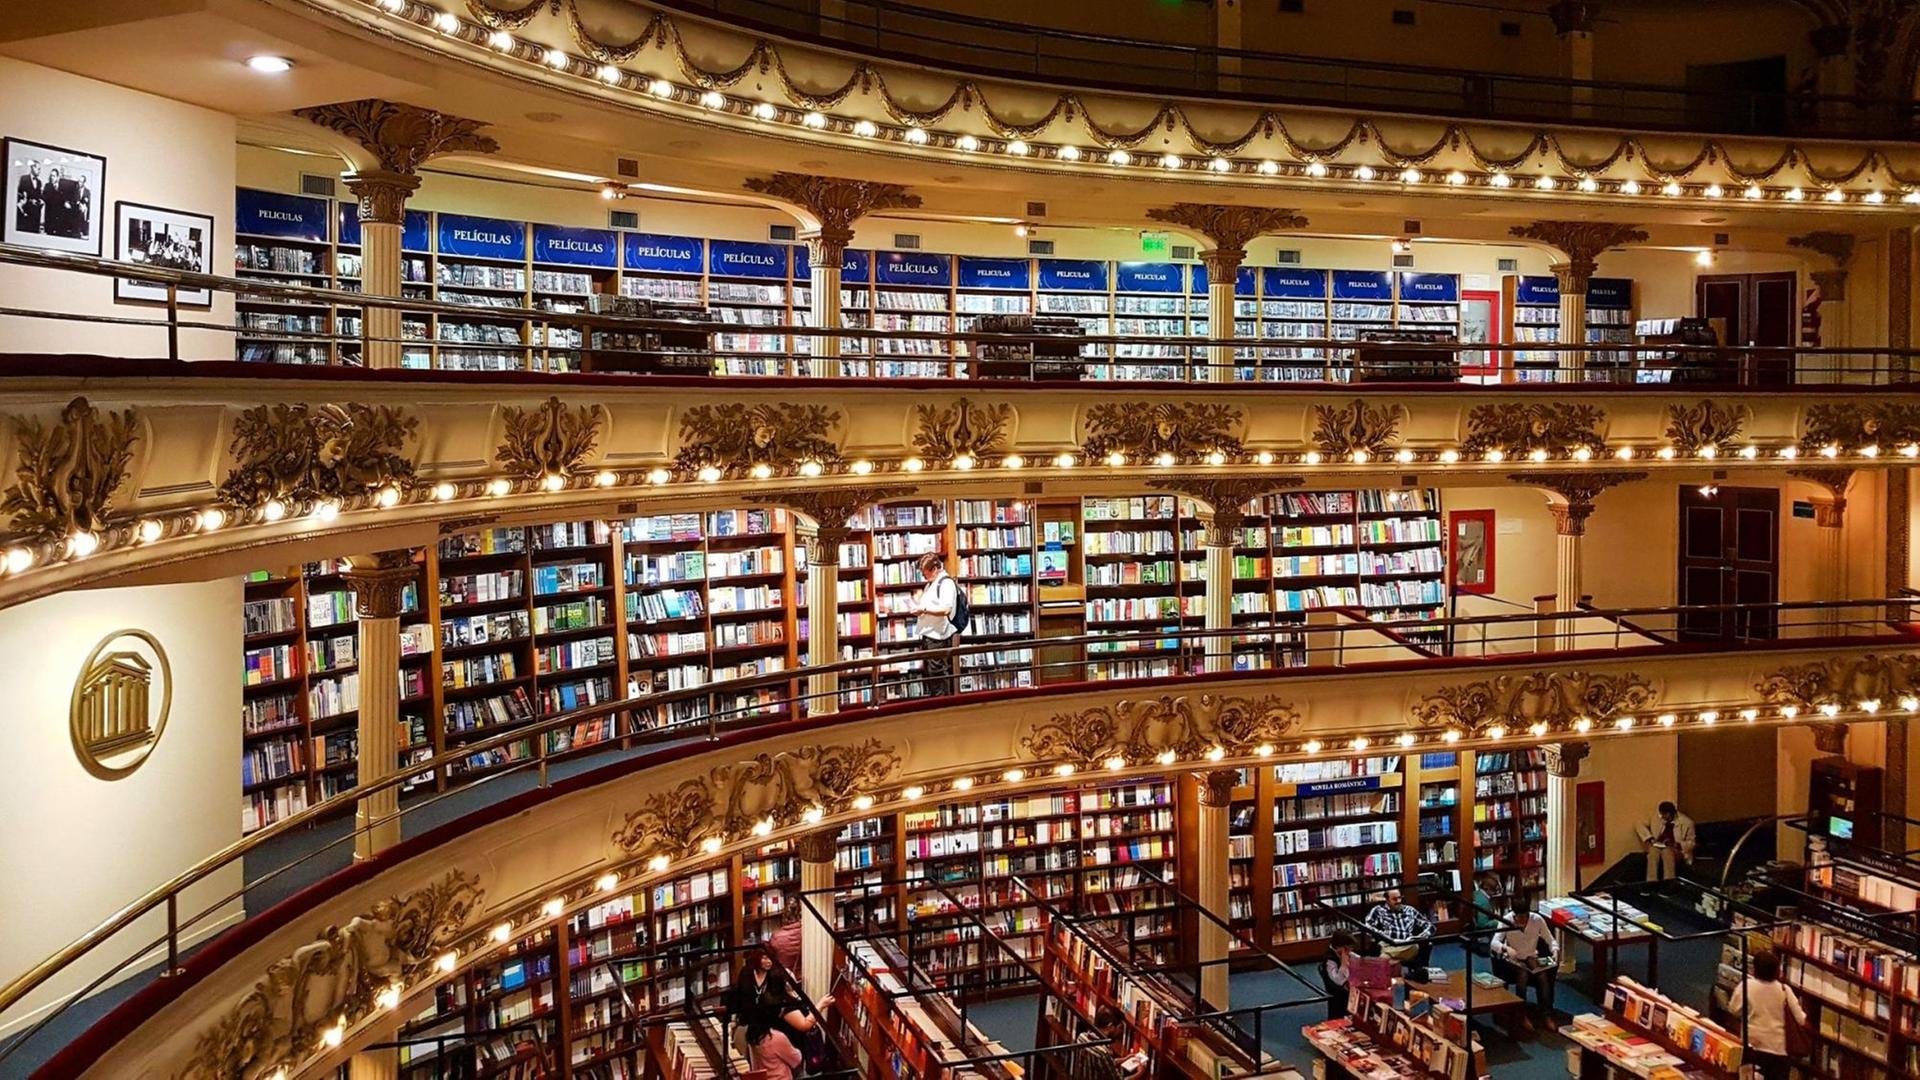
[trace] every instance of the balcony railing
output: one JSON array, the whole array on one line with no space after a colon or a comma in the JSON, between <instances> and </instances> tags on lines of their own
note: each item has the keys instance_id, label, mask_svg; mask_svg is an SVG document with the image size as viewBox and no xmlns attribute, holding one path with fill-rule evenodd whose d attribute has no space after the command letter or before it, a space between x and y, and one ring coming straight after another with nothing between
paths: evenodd
<instances>
[{"instance_id":1,"label":"balcony railing","mask_svg":"<svg viewBox=\"0 0 1920 1080\"><path fill-rule=\"evenodd\" d=\"M491 376L506 372L538 376L604 375L622 378L712 378L736 380L812 377L911 385L963 381L1024 382L1058 388L1086 382L1142 385L1223 382L1284 389L1536 386L1558 393L1573 389L1779 389L1840 384L1914 387L1920 349L1603 343L1434 341L1416 326L1380 327L1365 337L1293 338L1134 334L1056 334L1043 327L1000 332L813 327L787 324L739 325L680 317L648 317L501 306L478 307L422 299L376 297L353 291L246 280L0 245L0 265L144 282L167 292L162 315L136 316L0 306L0 316L147 332L169 360L232 361L231 347L187 349L182 335L210 335L315 347L331 366L357 367L375 345L390 345L400 352L473 346L455 339L333 331L287 330L213 319L182 308L180 296L197 290L330 311L382 309L423 320L438 318L524 323L525 335L494 350L517 357L516 368L431 367L431 371ZM742 354L713 346L713 334L748 331L812 344L776 353ZM883 353L866 342L925 343L928 353ZM320 365L263 361L259 367L276 371ZM822 341L838 342L838 357L819 356Z\"/></svg>"},{"instance_id":2,"label":"balcony railing","mask_svg":"<svg viewBox=\"0 0 1920 1080\"><path fill-rule=\"evenodd\" d=\"M463 787L407 800L390 816L370 805L364 828L442 823L535 784L544 789L559 764L574 772L615 761L638 767L684 755L689 747L777 732L799 718L832 713L854 720L915 708L1002 698L1011 694L1159 685L1167 680L1102 681L1093 666L1128 657L1128 648L1150 648L1174 659L1172 680L1318 677L1358 670L1482 669L1519 655L1657 658L1768 647L1913 647L1912 597L1823 602L1633 608L1372 622L1359 613L1335 609L1314 613L1308 624L960 643L945 651L953 676L942 678L922 668L926 653L894 653L644 695L560 714L459 747L260 829L147 892L0 989L0 1020L33 991L84 959L96 958L99 975L0 1050L0 1074L57 1051L47 1033L63 1013L102 988L151 968L178 970L183 944L239 906L254 913L303 882L349 865L358 834L348 829L325 843L273 846L330 818L351 814L370 798L402 790L413 777L526 743L527 756ZM1376 745L1470 750L1490 743L1470 736L1412 745L1396 742L1405 729L1398 725L1319 733L1326 737L1369 736ZM549 736L604 718L615 718L621 733L594 746L550 749ZM183 910L186 892L245 862L245 884L195 910ZM1498 746L1569 738L1567 732L1527 733L1516 726ZM1310 759L1319 746L1274 747L1273 761ZM762 691L767 699L743 710L723 704L742 693ZM1232 671L1236 657L1269 659L1272 669ZM142 937L140 928L163 916L165 929L157 937ZM867 679L865 687L823 691L829 681L852 682ZM665 718L689 704L698 715L678 723Z\"/></svg>"},{"instance_id":3,"label":"balcony railing","mask_svg":"<svg viewBox=\"0 0 1920 1080\"><path fill-rule=\"evenodd\" d=\"M1799 91L1751 92L1620 81L1566 79L1179 43L1014 23L885 0L850 0L831 12L813 0L649 0L658 6L712 18L726 25L866 55L978 74L1135 93L1142 91L1522 122L1547 122L1635 130L1681 130L1723 134L1909 139L1920 132L1920 107L1910 100L1831 96Z\"/></svg>"}]
</instances>

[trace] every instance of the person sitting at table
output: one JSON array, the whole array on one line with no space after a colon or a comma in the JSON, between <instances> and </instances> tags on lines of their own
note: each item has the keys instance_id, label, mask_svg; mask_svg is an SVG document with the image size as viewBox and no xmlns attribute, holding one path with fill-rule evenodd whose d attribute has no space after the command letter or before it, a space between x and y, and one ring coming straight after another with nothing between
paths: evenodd
<instances>
[{"instance_id":1,"label":"person sitting at table","mask_svg":"<svg viewBox=\"0 0 1920 1080\"><path fill-rule=\"evenodd\" d=\"M1418 910L1403 902L1401 890L1397 887L1386 890L1384 902L1373 907L1364 920L1365 927L1378 938L1382 955L1402 963L1406 968L1407 977L1416 981L1426 981L1432 955L1434 922Z\"/></svg>"},{"instance_id":2,"label":"person sitting at table","mask_svg":"<svg viewBox=\"0 0 1920 1080\"><path fill-rule=\"evenodd\" d=\"M1510 917L1512 928L1495 935L1492 946L1492 969L1524 1002L1530 985L1546 1022L1551 1023L1559 960L1556 940L1550 923L1539 913L1530 909L1523 899L1515 898Z\"/></svg>"},{"instance_id":3,"label":"person sitting at table","mask_svg":"<svg viewBox=\"0 0 1920 1080\"><path fill-rule=\"evenodd\" d=\"M1357 945L1354 935L1341 929L1332 935L1320 967L1321 980L1324 988L1330 996L1327 1002L1328 1020L1346 1018L1349 999L1350 967Z\"/></svg>"},{"instance_id":4,"label":"person sitting at table","mask_svg":"<svg viewBox=\"0 0 1920 1080\"><path fill-rule=\"evenodd\" d=\"M1471 933L1469 944L1474 953L1481 956L1490 956L1491 941L1502 926L1494 898L1500 891L1498 877L1490 873L1483 873L1476 877L1470 901L1472 908L1470 921Z\"/></svg>"}]
</instances>

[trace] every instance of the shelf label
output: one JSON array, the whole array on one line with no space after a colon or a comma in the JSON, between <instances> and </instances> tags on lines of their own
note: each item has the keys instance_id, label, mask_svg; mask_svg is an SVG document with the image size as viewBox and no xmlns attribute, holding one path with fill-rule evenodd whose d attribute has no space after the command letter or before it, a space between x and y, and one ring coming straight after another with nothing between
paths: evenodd
<instances>
[{"instance_id":1,"label":"shelf label","mask_svg":"<svg viewBox=\"0 0 1920 1080\"><path fill-rule=\"evenodd\" d=\"M1024 291L1030 289L1032 280L1030 260L1022 259L968 257L963 256L958 259L958 283L960 287L972 289L1002 289Z\"/></svg>"},{"instance_id":2,"label":"shelf label","mask_svg":"<svg viewBox=\"0 0 1920 1080\"><path fill-rule=\"evenodd\" d=\"M1522 276L1516 281L1515 298L1515 305L1544 306L1556 306L1559 301L1559 288L1556 278L1549 276Z\"/></svg>"},{"instance_id":3,"label":"shelf label","mask_svg":"<svg viewBox=\"0 0 1920 1080\"><path fill-rule=\"evenodd\" d=\"M672 273L699 274L703 267L703 240L698 238L641 233L628 233L624 235L623 250L624 265L626 269Z\"/></svg>"},{"instance_id":4,"label":"shelf label","mask_svg":"<svg viewBox=\"0 0 1920 1080\"><path fill-rule=\"evenodd\" d=\"M1315 782L1301 783L1296 786L1296 797L1306 797L1353 792L1375 791L1380 788L1381 777L1377 775L1368 775Z\"/></svg>"},{"instance_id":5,"label":"shelf label","mask_svg":"<svg viewBox=\"0 0 1920 1080\"><path fill-rule=\"evenodd\" d=\"M325 243L329 239L328 202L321 199L241 188L237 190L235 230L240 233Z\"/></svg>"},{"instance_id":6,"label":"shelf label","mask_svg":"<svg viewBox=\"0 0 1920 1080\"><path fill-rule=\"evenodd\" d=\"M785 279L788 275L789 257L787 247L768 243L714 240L708 244L710 273L724 276Z\"/></svg>"},{"instance_id":7,"label":"shelf label","mask_svg":"<svg viewBox=\"0 0 1920 1080\"><path fill-rule=\"evenodd\" d=\"M439 213L438 218L438 252L442 255L466 256L518 261L525 261L527 226L522 222Z\"/></svg>"},{"instance_id":8,"label":"shelf label","mask_svg":"<svg viewBox=\"0 0 1920 1080\"><path fill-rule=\"evenodd\" d=\"M841 270L843 285L866 284L871 282L872 253L864 250L848 249L844 252ZM795 280L809 280L811 276L811 266L806 245L797 245L792 248Z\"/></svg>"},{"instance_id":9,"label":"shelf label","mask_svg":"<svg viewBox=\"0 0 1920 1080\"><path fill-rule=\"evenodd\" d=\"M1235 292L1236 297L1253 298L1256 294L1258 273L1255 267L1242 266L1236 271ZM1190 295L1205 295L1210 287L1209 273L1205 264L1196 264L1190 267Z\"/></svg>"},{"instance_id":10,"label":"shelf label","mask_svg":"<svg viewBox=\"0 0 1920 1080\"><path fill-rule=\"evenodd\" d=\"M882 252L875 257L875 284L910 285L937 287L946 287L952 284L952 256L899 252Z\"/></svg>"},{"instance_id":11,"label":"shelf label","mask_svg":"<svg viewBox=\"0 0 1920 1080\"><path fill-rule=\"evenodd\" d=\"M1334 299L1392 301L1392 283L1389 271L1370 271L1338 270L1333 273L1333 295Z\"/></svg>"},{"instance_id":12,"label":"shelf label","mask_svg":"<svg viewBox=\"0 0 1920 1080\"><path fill-rule=\"evenodd\" d=\"M423 210L407 210L405 214L402 236L402 250L411 253L426 253L430 251L431 233L431 221L429 213ZM340 202L338 206L338 243L345 246L359 246L362 240L358 206L353 202Z\"/></svg>"},{"instance_id":13,"label":"shelf label","mask_svg":"<svg viewBox=\"0 0 1920 1080\"><path fill-rule=\"evenodd\" d=\"M1116 280L1116 291L1135 293L1146 293L1177 294L1184 292L1184 276L1181 264L1166 263L1122 262L1117 265Z\"/></svg>"},{"instance_id":14,"label":"shelf label","mask_svg":"<svg viewBox=\"0 0 1920 1080\"><path fill-rule=\"evenodd\" d=\"M1108 288L1108 264L1104 261L1057 259L1038 259L1039 289L1046 291L1083 291L1106 292Z\"/></svg>"},{"instance_id":15,"label":"shelf label","mask_svg":"<svg viewBox=\"0 0 1920 1080\"><path fill-rule=\"evenodd\" d=\"M1403 272L1400 276L1400 299L1404 302L1427 303L1454 303L1459 301L1459 279L1452 274Z\"/></svg>"},{"instance_id":16,"label":"shelf label","mask_svg":"<svg viewBox=\"0 0 1920 1080\"><path fill-rule=\"evenodd\" d=\"M541 225L534 225L533 230L533 262L573 265L612 269L617 265L619 253L617 235L609 230Z\"/></svg>"},{"instance_id":17,"label":"shelf label","mask_svg":"<svg viewBox=\"0 0 1920 1080\"><path fill-rule=\"evenodd\" d=\"M1599 308L1623 310L1632 308L1632 279L1614 278L1591 278L1587 291L1587 303L1589 308Z\"/></svg>"},{"instance_id":18,"label":"shelf label","mask_svg":"<svg viewBox=\"0 0 1920 1080\"><path fill-rule=\"evenodd\" d=\"M1276 299L1301 299L1326 300L1328 293L1328 276L1325 270L1273 267L1266 267L1261 269L1263 298Z\"/></svg>"}]
</instances>

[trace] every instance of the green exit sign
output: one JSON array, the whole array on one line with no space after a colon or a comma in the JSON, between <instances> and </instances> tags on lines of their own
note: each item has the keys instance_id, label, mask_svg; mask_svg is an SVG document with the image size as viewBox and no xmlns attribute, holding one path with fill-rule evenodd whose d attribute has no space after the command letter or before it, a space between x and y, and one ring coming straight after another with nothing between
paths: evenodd
<instances>
[{"instance_id":1,"label":"green exit sign","mask_svg":"<svg viewBox=\"0 0 1920 1080\"><path fill-rule=\"evenodd\" d=\"M1169 243L1168 234L1164 232L1141 232L1141 253L1151 256L1164 256L1168 253Z\"/></svg>"}]
</instances>

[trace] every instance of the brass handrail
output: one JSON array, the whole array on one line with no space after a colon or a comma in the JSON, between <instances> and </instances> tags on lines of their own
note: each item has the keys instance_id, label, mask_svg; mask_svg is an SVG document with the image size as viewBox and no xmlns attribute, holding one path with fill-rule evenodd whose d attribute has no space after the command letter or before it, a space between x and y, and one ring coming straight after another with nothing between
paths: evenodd
<instances>
[{"instance_id":1,"label":"brass handrail","mask_svg":"<svg viewBox=\"0 0 1920 1080\"><path fill-rule=\"evenodd\" d=\"M581 722L625 712L641 712L688 700L710 699L704 723L684 722L636 735L665 733L678 738L704 726L707 740L717 740L724 730L714 703L724 693L808 681L813 677L865 670L873 672L877 695L882 670L922 658L922 653L906 651L750 676L595 705L540 720L418 762L241 838L111 914L95 928L0 988L0 1015L65 967L150 912L173 905L181 893L272 840L343 810L347 805L408 783L412 776L453 765L481 752L531 740L539 752L494 776L530 767L540 768L543 786L550 757L543 736ZM1560 616L1524 614L1334 624L1324 627L1300 625L1175 630L962 644L946 651L950 657L1118 643L1179 641L1186 656L1232 651L1232 642L1263 639L1311 650L1307 638L1317 631L1382 632L1380 643L1337 646L1337 654L1376 649L1403 652L1410 647L1393 635L1397 631L1516 625L1535 626L1515 639L1537 639L1539 622L1553 625ZM1872 627L1881 632L1862 643L1910 639L1908 632L1885 633L1891 613L1903 620L1910 603L1902 598L1766 604L1687 605L1583 610L1580 617L1610 622L1658 614L1680 620L1690 615L1773 613L1778 627L1781 613L1808 612L1820 616L1819 627L1833 627L1832 613L1855 607L1869 613L1844 625ZM1110 652L1052 664L1027 663L1020 668L1076 667L1129 659L1126 652ZM788 696L771 704L775 709L804 705L821 694L789 691ZM1309 666L1273 669L1268 675L1324 673L1329 668ZM1672 645L1654 644L1620 650L1622 654L1641 655L1672 649ZM1500 662L1500 658L1466 658L1446 661L1463 664ZM1612 630L1572 633L1611 641ZM181 929L169 919L169 943ZM967 677L955 667L950 667L949 680ZM1355 666L1342 657L1334 669ZM1570 631L1549 632L1564 642ZM918 702L940 702L947 698L913 698ZM1729 647L1743 647L1747 642L1728 639ZM367 822L369 829L393 819ZM618 737L607 740L608 748L619 745ZM730 723L725 730L749 726ZM922 675L904 681L923 682Z\"/></svg>"}]
</instances>

